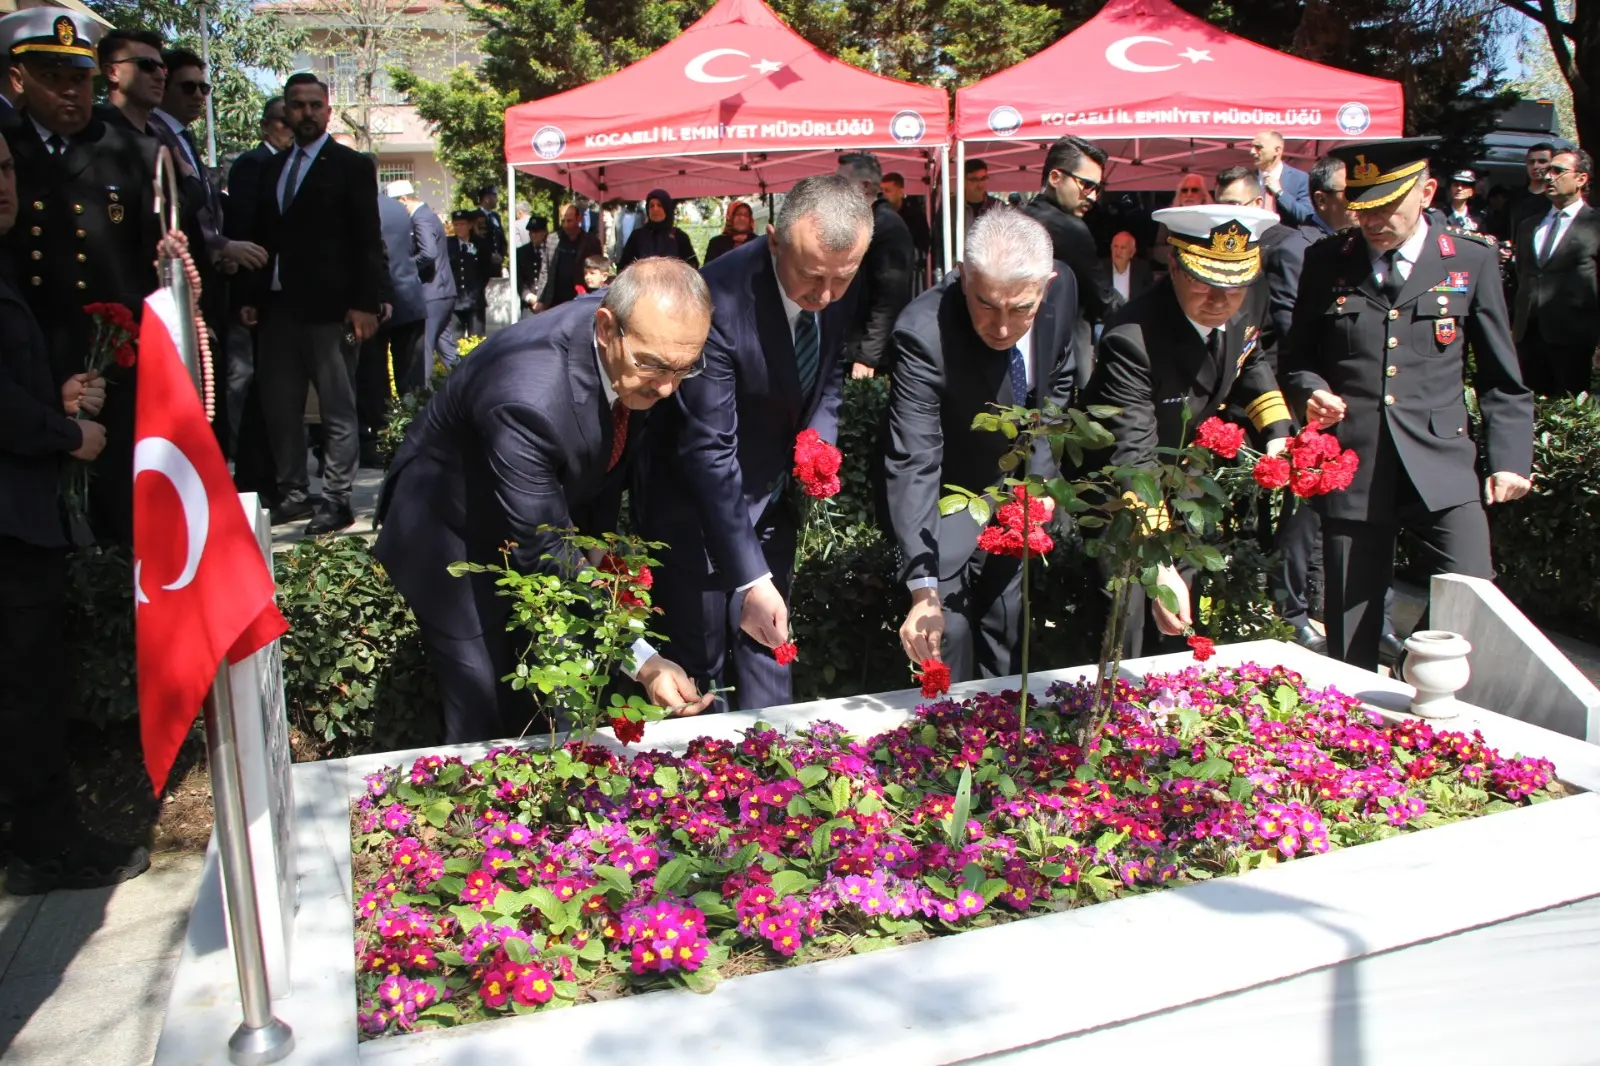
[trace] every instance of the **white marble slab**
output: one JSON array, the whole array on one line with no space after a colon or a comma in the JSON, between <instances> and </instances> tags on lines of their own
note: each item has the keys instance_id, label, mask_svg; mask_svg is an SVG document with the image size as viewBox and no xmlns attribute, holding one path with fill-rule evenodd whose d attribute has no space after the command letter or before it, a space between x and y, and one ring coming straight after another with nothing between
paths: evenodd
<instances>
[{"instance_id":1,"label":"white marble slab","mask_svg":"<svg viewBox=\"0 0 1600 1066\"><path fill-rule=\"evenodd\" d=\"M295 767L303 900L296 926L295 995L276 1006L298 1035L294 1063L457 1064L522 1060L536 1047L541 1061L692 1066L806 1063L944 1063L1009 1052L1172 1010L1300 974L1600 895L1600 796L1584 795L1222 879L867 955L729 980L708 996L664 992L437 1032L356 1044L348 802L373 767L409 763L421 751ZM156 1064L222 1063L238 1010L227 953L218 950L220 913L201 890ZM732 736L758 718L787 728L825 717L863 735L898 725L919 701L910 691L651 725L650 746L679 749L696 735ZM1473 710L1454 726L1480 729L1501 749L1551 757L1566 780L1585 789L1600 788L1600 749L1487 711ZM1279 643L1258 642L1221 648L1214 663L1279 662L1383 706L1406 706L1410 688ZM1129 662L1129 674L1180 668L1193 660L1186 654ZM1076 669L1039 675L1032 689L1084 673Z\"/></svg>"}]
</instances>

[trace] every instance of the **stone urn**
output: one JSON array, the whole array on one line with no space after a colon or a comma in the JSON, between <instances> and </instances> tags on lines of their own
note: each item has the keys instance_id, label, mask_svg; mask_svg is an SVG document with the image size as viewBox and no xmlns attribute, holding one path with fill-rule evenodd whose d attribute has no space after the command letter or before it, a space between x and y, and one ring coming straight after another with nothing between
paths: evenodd
<instances>
[{"instance_id":1,"label":"stone urn","mask_svg":"<svg viewBox=\"0 0 1600 1066\"><path fill-rule=\"evenodd\" d=\"M1423 630L1415 633L1404 642L1407 653L1403 668L1404 680L1417 690L1409 711L1423 718L1449 718L1460 714L1461 705L1454 695L1470 680L1471 672L1468 656L1472 650L1470 643L1460 634L1437 630Z\"/></svg>"}]
</instances>

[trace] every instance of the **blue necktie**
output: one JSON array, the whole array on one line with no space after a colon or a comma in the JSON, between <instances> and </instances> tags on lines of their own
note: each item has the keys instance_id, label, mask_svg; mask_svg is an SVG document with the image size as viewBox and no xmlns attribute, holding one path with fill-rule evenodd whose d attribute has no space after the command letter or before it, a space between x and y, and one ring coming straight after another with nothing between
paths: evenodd
<instances>
[{"instance_id":1,"label":"blue necktie","mask_svg":"<svg viewBox=\"0 0 1600 1066\"><path fill-rule=\"evenodd\" d=\"M802 309L796 323L794 341L796 364L803 404L808 404L818 381L820 344L815 312Z\"/></svg>"},{"instance_id":2,"label":"blue necktie","mask_svg":"<svg viewBox=\"0 0 1600 1066\"><path fill-rule=\"evenodd\" d=\"M302 163L305 157L303 152L297 147L291 157L284 185L283 193L280 199L280 214L286 213L287 208L295 197L297 191L298 179Z\"/></svg>"},{"instance_id":3,"label":"blue necktie","mask_svg":"<svg viewBox=\"0 0 1600 1066\"><path fill-rule=\"evenodd\" d=\"M1009 353L1009 372L1013 396L1012 403L1016 406L1028 406L1029 389L1027 381L1026 359L1019 347L1013 346Z\"/></svg>"}]
</instances>

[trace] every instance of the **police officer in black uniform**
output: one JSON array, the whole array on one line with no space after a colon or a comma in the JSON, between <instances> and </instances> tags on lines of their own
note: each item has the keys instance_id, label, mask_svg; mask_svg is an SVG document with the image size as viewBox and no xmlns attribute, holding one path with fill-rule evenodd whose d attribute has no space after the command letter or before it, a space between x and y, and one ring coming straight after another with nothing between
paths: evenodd
<instances>
[{"instance_id":1,"label":"police officer in black uniform","mask_svg":"<svg viewBox=\"0 0 1600 1066\"><path fill-rule=\"evenodd\" d=\"M15 283L45 331L57 381L82 370L92 339L92 321L82 308L91 302L120 302L138 315L145 299L156 287L155 250L159 227L153 205L155 140L104 123L92 110L98 22L58 8L34 8L0 18L0 43L10 50L12 86L22 94L22 121L4 132L15 159L19 204L19 218L6 246ZM102 416L109 437L105 451L98 460L90 494L91 518L98 532L116 541L131 542L134 371L113 366L107 373L108 397Z\"/></svg>"},{"instance_id":2,"label":"police officer in black uniform","mask_svg":"<svg viewBox=\"0 0 1600 1066\"><path fill-rule=\"evenodd\" d=\"M1277 222L1277 214L1254 206L1215 204L1157 210L1152 219L1167 226L1174 267L1168 276L1124 307L1100 339L1095 369L1085 395L1085 404L1109 405L1119 410L1104 423L1116 439L1108 460L1118 465L1155 465L1157 448L1175 448L1193 440L1198 424L1232 406L1244 414L1269 452L1280 451L1293 428L1289 409L1266 357L1261 326L1266 317L1266 289L1254 283L1261 273L1260 235ZM1175 593L1180 608L1175 613L1153 600L1149 623L1128 626L1127 655L1153 654L1164 639L1181 635L1193 622L1188 585L1175 567L1162 567L1161 581ZM1134 620L1143 615L1144 590L1136 586L1129 598Z\"/></svg>"},{"instance_id":3,"label":"police officer in black uniform","mask_svg":"<svg viewBox=\"0 0 1600 1066\"><path fill-rule=\"evenodd\" d=\"M1529 491L1534 400L1521 379L1499 276L1498 253L1481 238L1448 229L1425 211L1438 187L1427 166L1432 141L1415 138L1340 147L1332 152L1345 163L1347 204L1356 215L1358 228L1323 239L1307 251L1291 330L1280 359L1292 404L1307 420L1330 428L1361 460L1351 488L1320 498L1327 579L1325 616L1331 655L1369 670L1378 666L1385 594L1392 584L1395 541L1402 526L1419 537L1427 571L1493 578L1486 506L1517 498ZM1474 384L1483 420L1486 446L1481 476L1478 450L1469 434L1465 392L1465 356L1469 342L1476 358Z\"/></svg>"},{"instance_id":4,"label":"police officer in black uniform","mask_svg":"<svg viewBox=\"0 0 1600 1066\"><path fill-rule=\"evenodd\" d=\"M472 234L472 228L481 213L471 209L461 209L452 214L454 232L446 241L457 292L451 332L455 338L484 335L485 292L488 279L487 255Z\"/></svg>"}]
</instances>

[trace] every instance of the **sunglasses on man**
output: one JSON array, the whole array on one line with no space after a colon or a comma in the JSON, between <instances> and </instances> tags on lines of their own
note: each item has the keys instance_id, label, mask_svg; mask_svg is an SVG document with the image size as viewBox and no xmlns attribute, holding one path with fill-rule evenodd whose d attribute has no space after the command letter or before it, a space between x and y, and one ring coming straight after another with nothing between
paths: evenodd
<instances>
[{"instance_id":1,"label":"sunglasses on man","mask_svg":"<svg viewBox=\"0 0 1600 1066\"><path fill-rule=\"evenodd\" d=\"M177 87L186 95L193 95L197 93L202 96L208 96L212 90L212 85L204 81L177 82Z\"/></svg>"},{"instance_id":2,"label":"sunglasses on man","mask_svg":"<svg viewBox=\"0 0 1600 1066\"><path fill-rule=\"evenodd\" d=\"M152 74L167 70L166 64L161 60L156 58L143 56L139 57L129 57L113 60L111 65L122 64L135 64L140 71L146 74Z\"/></svg>"}]
</instances>

